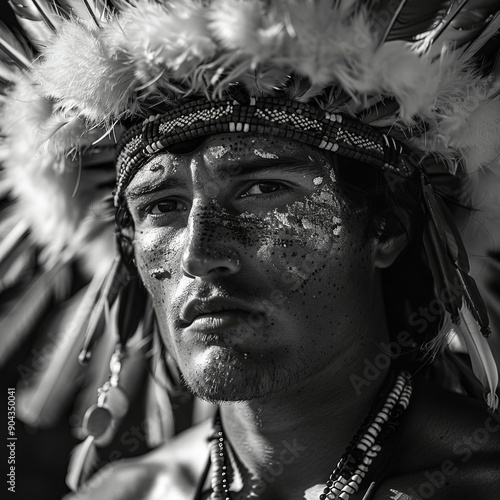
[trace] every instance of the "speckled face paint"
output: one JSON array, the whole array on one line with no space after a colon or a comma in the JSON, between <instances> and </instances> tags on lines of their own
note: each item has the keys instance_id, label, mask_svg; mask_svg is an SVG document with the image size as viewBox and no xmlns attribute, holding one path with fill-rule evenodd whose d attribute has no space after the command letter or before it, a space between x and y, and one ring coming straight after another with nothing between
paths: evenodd
<instances>
[{"instance_id":1,"label":"speckled face paint","mask_svg":"<svg viewBox=\"0 0 500 500\"><path fill-rule=\"evenodd\" d=\"M165 343L177 360L187 382L201 396L210 399L246 399L283 390L348 352L342 346L351 344L347 332L358 331L358 341L363 342L363 309L372 292L373 274L372 245L363 238L364 228L359 211L349 205L331 167L318 150L284 139L229 134L209 137L198 150L186 155L164 155L142 169L131 182L126 197L135 225L135 254L140 274L152 297Z\"/></svg>"},{"instance_id":2,"label":"speckled face paint","mask_svg":"<svg viewBox=\"0 0 500 500\"><path fill-rule=\"evenodd\" d=\"M219 159L223 157L229 151L228 148L227 148L223 146L216 146L212 148L212 150L214 158Z\"/></svg>"},{"instance_id":3,"label":"speckled face paint","mask_svg":"<svg viewBox=\"0 0 500 500\"><path fill-rule=\"evenodd\" d=\"M233 216L214 199L209 206L203 207L200 216L207 231L204 243L208 251L214 246L218 233L216 228L225 228L231 235L231 239L242 245L249 251L253 248L257 257L261 256L273 261L272 257L278 252L287 260L281 262L284 272L290 275L285 278L296 282L297 288L303 288L302 280L306 280L317 269L304 269L302 264L307 257L316 259L318 267L322 264L332 246L341 242L343 222L340 216L342 209L337 199L334 186L326 184L311 194L282 208L273 210L264 216L260 216L247 212Z\"/></svg>"},{"instance_id":4,"label":"speckled face paint","mask_svg":"<svg viewBox=\"0 0 500 500\"><path fill-rule=\"evenodd\" d=\"M263 158L270 159L276 159L280 158L276 154L268 152L264 150L258 149L254 149L254 154Z\"/></svg>"}]
</instances>

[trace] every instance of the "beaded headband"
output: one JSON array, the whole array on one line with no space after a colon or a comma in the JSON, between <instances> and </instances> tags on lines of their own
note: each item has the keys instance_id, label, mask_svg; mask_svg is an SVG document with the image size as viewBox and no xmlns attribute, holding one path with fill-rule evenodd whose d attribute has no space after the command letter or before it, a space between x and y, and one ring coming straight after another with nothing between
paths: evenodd
<instances>
[{"instance_id":1,"label":"beaded headband","mask_svg":"<svg viewBox=\"0 0 500 500\"><path fill-rule=\"evenodd\" d=\"M216 103L205 100L199 100L180 105L168 113L155 115L134 126L125 133L120 144L116 163L117 169L117 186L115 196L115 205L119 205L119 200L132 177L149 158L174 144L211 134L230 132L269 134L298 141L363 162L368 163L402 177L407 177L412 174L409 165L402 154L405 148L394 139L352 118L339 113L330 113L312 105L284 99L268 97L269 98L250 98L247 105L234 100Z\"/></svg>"}]
</instances>

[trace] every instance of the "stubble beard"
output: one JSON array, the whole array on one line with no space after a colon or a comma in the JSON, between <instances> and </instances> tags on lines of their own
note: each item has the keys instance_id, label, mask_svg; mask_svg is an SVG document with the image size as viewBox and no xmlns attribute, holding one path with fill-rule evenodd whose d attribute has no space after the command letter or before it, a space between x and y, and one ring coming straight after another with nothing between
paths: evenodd
<instances>
[{"instance_id":1,"label":"stubble beard","mask_svg":"<svg viewBox=\"0 0 500 500\"><path fill-rule=\"evenodd\" d=\"M249 362L229 352L216 356L217 360L212 358L205 368L197 367L190 369L181 370L183 380L191 392L196 396L211 403L216 403L246 401L258 399L264 399L272 395L287 393L296 385L312 374L310 362L290 365L279 365L272 360L272 356L266 356L265 360L257 362L253 361Z\"/></svg>"}]
</instances>

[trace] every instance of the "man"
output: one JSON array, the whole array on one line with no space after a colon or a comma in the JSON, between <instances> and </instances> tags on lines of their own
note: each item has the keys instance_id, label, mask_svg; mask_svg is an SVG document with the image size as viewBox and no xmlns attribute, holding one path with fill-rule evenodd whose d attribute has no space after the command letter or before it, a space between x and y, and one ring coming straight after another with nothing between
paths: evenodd
<instances>
[{"instance_id":1,"label":"man","mask_svg":"<svg viewBox=\"0 0 500 500\"><path fill-rule=\"evenodd\" d=\"M469 160L476 144L463 134L462 124L447 125L458 108L472 124L477 119L467 101L470 92L480 101L474 111L499 106L489 79L470 75L468 63L419 56L408 44L388 41L401 13L396 8L384 30L376 24L384 10L371 12L354 3L280 2L276 5L233 1L205 5L188 2L163 5L144 2L123 8L123 13L97 28L71 21L62 23L36 71L41 93L55 104L50 116L63 121L48 144L71 143L81 136L82 123L120 120L125 128L118 150L115 202L122 259L150 293L161 343L176 363L188 388L198 397L220 405L215 420L193 428L143 458L116 463L97 473L73 498L182 498L324 499L329 498L496 498L500 481L494 458L498 450L498 421L478 402L448 390L458 379L428 382L419 351L428 342L439 346L447 336L440 322L448 317L471 352L473 368L486 389L488 404L495 410L497 371L484 339L488 324L481 300L470 277L464 249L444 201L446 186L437 189L436 176L450 177L444 165L456 161L457 152ZM116 369L87 423L90 442L98 437L95 414L114 414L104 397L120 384ZM414 317L433 300L441 304L433 317ZM450 99L449 82L473 86ZM447 18L433 17L424 28L446 27ZM454 186L451 198L462 198ZM68 121L67 109L78 119Z\"/></svg>"},{"instance_id":2,"label":"man","mask_svg":"<svg viewBox=\"0 0 500 500\"><path fill-rule=\"evenodd\" d=\"M160 153L138 171L126 189L125 197L133 222L134 255L141 279L152 297L163 342L177 362L187 385L200 398L223 403L220 409L226 443L230 443L235 498L295 499L320 497L329 476L386 383L389 371L386 365L370 382L358 387L352 382L390 341L380 281L381 270L391 265L403 248L406 235L378 239L366 236L367 211L355 206L343 188L335 168L320 150L288 140L240 134L217 134L204 140L188 153ZM430 384L415 374L416 384L403 429L379 458L380 470L370 472L368 481L377 479L372 498L494 498L500 487L500 475L494 470L500 424L474 401ZM210 422L190 430L149 456L104 469L77 498L193 498L196 486L203 492L199 498L209 498L210 482L200 485L208 455L207 440L212 431ZM411 343L407 337L400 347L407 350ZM482 428L480 443L473 437Z\"/></svg>"}]
</instances>

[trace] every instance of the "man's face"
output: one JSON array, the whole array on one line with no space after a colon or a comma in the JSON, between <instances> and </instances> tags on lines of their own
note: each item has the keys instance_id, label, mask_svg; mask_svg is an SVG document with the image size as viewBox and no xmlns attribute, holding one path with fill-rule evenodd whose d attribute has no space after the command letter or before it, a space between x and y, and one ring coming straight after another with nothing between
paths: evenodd
<instances>
[{"instance_id":1,"label":"man's face","mask_svg":"<svg viewBox=\"0 0 500 500\"><path fill-rule=\"evenodd\" d=\"M364 313L374 291L373 243L364 238L365 217L348 203L330 165L319 150L290 140L244 134L223 134L209 137L195 152L179 155L164 153L154 158L136 174L126 191L126 199L135 225L134 248L139 273L152 298L162 337L170 353L174 356L187 383L196 394L208 400L245 400L290 390L322 371L335 369L355 358L355 347L365 342L367 326Z\"/></svg>"}]
</instances>

